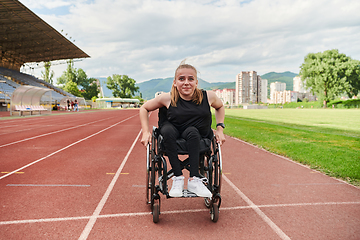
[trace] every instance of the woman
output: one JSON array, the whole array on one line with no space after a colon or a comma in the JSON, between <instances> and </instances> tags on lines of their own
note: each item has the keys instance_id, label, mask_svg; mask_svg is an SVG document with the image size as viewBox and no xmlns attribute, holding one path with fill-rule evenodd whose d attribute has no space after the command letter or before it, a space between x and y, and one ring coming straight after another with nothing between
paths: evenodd
<instances>
[{"instance_id":1,"label":"woman","mask_svg":"<svg viewBox=\"0 0 360 240\"><path fill-rule=\"evenodd\" d=\"M205 91L198 89L197 69L191 65L182 63L176 70L172 88L170 93L164 93L151 100L147 101L140 109L140 117L142 128L142 136L141 143L146 146L150 143L151 135L149 128L148 112L160 109L159 114L160 119L159 124L160 132L164 139L164 144L171 165L174 172L172 188L168 194L172 197L181 197L184 186L184 179L177 154L176 139L180 137L185 138L189 154L190 172L190 177L188 180L188 191L195 193L198 197L212 197L211 193L201 180L198 169L199 163L200 139L206 137L210 138L214 135L211 126L211 115L210 106L215 109L215 115L217 124L216 139L219 145L226 141L223 133L225 112L223 104L213 91Z\"/></svg>"}]
</instances>

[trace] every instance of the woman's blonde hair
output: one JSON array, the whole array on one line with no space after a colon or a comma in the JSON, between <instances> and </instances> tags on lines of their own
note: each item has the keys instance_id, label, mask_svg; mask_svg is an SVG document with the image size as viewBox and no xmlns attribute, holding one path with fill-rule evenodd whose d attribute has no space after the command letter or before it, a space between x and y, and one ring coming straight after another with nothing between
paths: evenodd
<instances>
[{"instance_id":1,"label":"woman's blonde hair","mask_svg":"<svg viewBox=\"0 0 360 240\"><path fill-rule=\"evenodd\" d=\"M173 85L172 84L171 95L171 106L175 107L177 106L176 104L180 96L178 89ZM196 87L192 97L192 101L199 105L201 104L203 99L203 95L202 91L198 88ZM180 69L187 68L192 69L194 70L196 75L195 74L196 81L198 81L197 77L197 73L198 73L195 67L189 64L186 64L185 61L186 59L182 61L176 70L175 73L174 82L176 79L176 75L178 70Z\"/></svg>"}]
</instances>

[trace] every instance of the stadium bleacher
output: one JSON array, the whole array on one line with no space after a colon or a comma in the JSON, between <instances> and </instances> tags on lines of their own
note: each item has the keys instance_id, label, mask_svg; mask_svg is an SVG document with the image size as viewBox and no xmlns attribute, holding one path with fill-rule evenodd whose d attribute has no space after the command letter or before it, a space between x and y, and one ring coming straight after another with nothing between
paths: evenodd
<instances>
[{"instance_id":1,"label":"stadium bleacher","mask_svg":"<svg viewBox=\"0 0 360 240\"><path fill-rule=\"evenodd\" d=\"M17 84L13 82L8 80L2 76L0 74L0 99L9 100L12 94L12 93L16 88L18 84Z\"/></svg>"},{"instance_id":2,"label":"stadium bleacher","mask_svg":"<svg viewBox=\"0 0 360 240\"><path fill-rule=\"evenodd\" d=\"M48 88L54 91L52 93L52 98L53 102L58 101L58 102L66 96L71 97L75 97L75 96L53 85L35 77L30 75L13 70L0 67L0 102L5 102L5 100L10 100L11 95L18 86L23 85L28 85L38 87Z\"/></svg>"},{"instance_id":3,"label":"stadium bleacher","mask_svg":"<svg viewBox=\"0 0 360 240\"><path fill-rule=\"evenodd\" d=\"M19 0L0 0L0 6L1 24L5 26L0 28L0 111L8 111L12 101L13 94L16 88L25 85L42 88L51 89L51 95L52 106L56 102L68 97L75 97L75 96L49 83L28 74L20 72L21 67L26 63L31 63L50 62L56 60L63 60L85 58L90 57L65 36L45 22L38 16L25 6Z\"/></svg>"}]
</instances>

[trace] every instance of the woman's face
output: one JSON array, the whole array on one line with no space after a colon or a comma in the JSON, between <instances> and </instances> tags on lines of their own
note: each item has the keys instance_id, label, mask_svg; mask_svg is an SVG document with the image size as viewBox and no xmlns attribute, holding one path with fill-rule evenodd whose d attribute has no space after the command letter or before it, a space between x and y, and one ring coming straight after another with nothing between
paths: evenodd
<instances>
[{"instance_id":1,"label":"woman's face","mask_svg":"<svg viewBox=\"0 0 360 240\"><path fill-rule=\"evenodd\" d=\"M190 68L182 68L177 70L174 82L174 86L178 89L181 99L182 98L186 100L191 100L194 92L197 87L198 83L195 70Z\"/></svg>"}]
</instances>

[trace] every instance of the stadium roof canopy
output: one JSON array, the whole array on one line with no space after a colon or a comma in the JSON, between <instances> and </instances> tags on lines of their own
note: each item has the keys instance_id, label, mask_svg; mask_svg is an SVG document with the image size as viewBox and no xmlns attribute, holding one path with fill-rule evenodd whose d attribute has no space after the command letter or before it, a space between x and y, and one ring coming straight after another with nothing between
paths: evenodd
<instances>
[{"instance_id":1,"label":"stadium roof canopy","mask_svg":"<svg viewBox=\"0 0 360 240\"><path fill-rule=\"evenodd\" d=\"M40 18L17 0L0 0L0 66L15 70L20 70L20 68L24 63L33 62L51 61L56 60L80 58L87 58L89 56L61 34Z\"/></svg>"}]
</instances>

